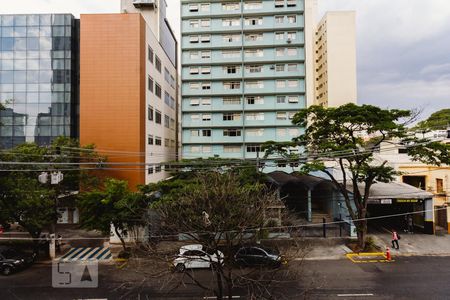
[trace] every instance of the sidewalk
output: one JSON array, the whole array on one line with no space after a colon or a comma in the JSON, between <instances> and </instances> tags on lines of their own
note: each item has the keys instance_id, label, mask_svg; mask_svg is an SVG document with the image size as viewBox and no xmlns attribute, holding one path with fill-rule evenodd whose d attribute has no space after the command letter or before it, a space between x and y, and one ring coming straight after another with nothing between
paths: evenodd
<instances>
[{"instance_id":1,"label":"sidewalk","mask_svg":"<svg viewBox=\"0 0 450 300\"><path fill-rule=\"evenodd\" d=\"M419 233L416 234L400 233L401 237L399 242L400 250L391 250L391 254L395 256L450 256L450 235L438 236ZM371 235L374 239L376 244L384 250L386 246L392 247L391 242L391 234L387 233L383 233L381 234Z\"/></svg>"}]
</instances>

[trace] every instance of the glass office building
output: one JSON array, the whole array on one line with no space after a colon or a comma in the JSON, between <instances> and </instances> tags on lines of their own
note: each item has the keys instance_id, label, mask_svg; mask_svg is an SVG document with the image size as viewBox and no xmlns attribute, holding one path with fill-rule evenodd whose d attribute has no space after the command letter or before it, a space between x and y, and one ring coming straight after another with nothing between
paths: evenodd
<instances>
[{"instance_id":1,"label":"glass office building","mask_svg":"<svg viewBox=\"0 0 450 300\"><path fill-rule=\"evenodd\" d=\"M49 144L55 138L59 136L78 137L78 131L78 59L79 21L69 14L45 14L41 15L0 15L0 101L7 108L0 112L0 148L10 148L25 142L34 142L40 145Z\"/></svg>"}]
</instances>

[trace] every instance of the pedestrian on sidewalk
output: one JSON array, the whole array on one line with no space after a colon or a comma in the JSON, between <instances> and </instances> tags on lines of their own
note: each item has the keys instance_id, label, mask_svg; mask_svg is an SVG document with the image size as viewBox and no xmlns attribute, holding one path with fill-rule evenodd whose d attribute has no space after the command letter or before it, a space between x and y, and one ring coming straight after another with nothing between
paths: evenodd
<instances>
[{"instance_id":1,"label":"pedestrian on sidewalk","mask_svg":"<svg viewBox=\"0 0 450 300\"><path fill-rule=\"evenodd\" d=\"M413 219L411 215L408 215L408 232L411 234L415 233L414 232L414 226Z\"/></svg>"},{"instance_id":2,"label":"pedestrian on sidewalk","mask_svg":"<svg viewBox=\"0 0 450 300\"><path fill-rule=\"evenodd\" d=\"M399 250L399 242L398 242L400 238L400 234L399 236L395 229L393 229L392 232L392 241L391 239L392 244L392 248L393 248L397 250Z\"/></svg>"}]
</instances>

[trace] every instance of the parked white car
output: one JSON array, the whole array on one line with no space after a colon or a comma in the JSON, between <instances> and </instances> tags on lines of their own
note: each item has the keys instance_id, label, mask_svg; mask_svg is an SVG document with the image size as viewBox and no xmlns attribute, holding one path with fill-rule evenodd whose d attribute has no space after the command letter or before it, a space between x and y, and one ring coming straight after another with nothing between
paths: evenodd
<instances>
[{"instance_id":1,"label":"parked white car","mask_svg":"<svg viewBox=\"0 0 450 300\"><path fill-rule=\"evenodd\" d=\"M179 253L177 257L173 262L174 267L178 272L182 272L187 269L202 268L210 268L218 263L223 264L224 257L222 252L218 251L218 255L215 253L209 253L204 249L202 245L198 244L193 244L191 245L185 245L180 248Z\"/></svg>"}]
</instances>

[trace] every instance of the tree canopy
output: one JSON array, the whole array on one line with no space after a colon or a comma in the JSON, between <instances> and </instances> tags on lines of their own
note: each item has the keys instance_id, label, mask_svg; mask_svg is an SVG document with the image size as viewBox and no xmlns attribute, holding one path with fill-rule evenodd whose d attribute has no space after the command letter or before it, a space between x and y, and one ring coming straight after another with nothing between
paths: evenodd
<instances>
[{"instance_id":1,"label":"tree canopy","mask_svg":"<svg viewBox=\"0 0 450 300\"><path fill-rule=\"evenodd\" d=\"M435 112L430 115L426 120L419 122L415 128L419 130L445 130L450 127L450 108L446 109L443 109Z\"/></svg>"},{"instance_id":2,"label":"tree canopy","mask_svg":"<svg viewBox=\"0 0 450 300\"><path fill-rule=\"evenodd\" d=\"M411 114L410 110L384 109L370 105L358 106L354 104L347 104L336 108L325 108L321 106L313 106L299 111L293 119L293 123L305 129L304 133L293 139L293 144L303 149L303 164L301 168L303 172L320 171L325 172L345 199L346 205L352 219L361 221L355 221L360 247L364 248L367 229L366 217L369 193L372 186L375 182L391 182L398 173L385 161L381 162L374 160L374 153L381 143L390 140L406 143L408 152L415 160L425 161L433 163L448 163L449 146L424 140L420 140L409 134L406 125ZM277 143L271 142L265 144L266 156L286 152L287 147L292 147L292 143ZM337 177L329 168L335 168L340 171Z\"/></svg>"}]
</instances>

